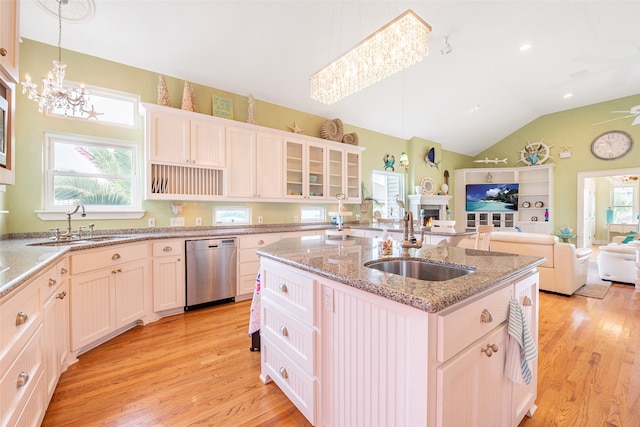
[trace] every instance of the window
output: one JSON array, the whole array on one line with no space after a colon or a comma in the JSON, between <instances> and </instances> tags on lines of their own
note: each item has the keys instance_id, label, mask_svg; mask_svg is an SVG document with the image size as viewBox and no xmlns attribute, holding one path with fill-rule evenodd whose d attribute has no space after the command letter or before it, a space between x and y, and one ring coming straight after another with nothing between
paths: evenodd
<instances>
[{"instance_id":1,"label":"window","mask_svg":"<svg viewBox=\"0 0 640 427\"><path fill-rule=\"evenodd\" d=\"M373 171L371 180L373 188L372 192L373 202L373 212L379 211L381 218L388 219L400 219L405 211L400 209L397 199L403 203L405 198L404 183L404 175L399 173L378 171Z\"/></svg>"},{"instance_id":2,"label":"window","mask_svg":"<svg viewBox=\"0 0 640 427\"><path fill-rule=\"evenodd\" d=\"M89 107L84 110L74 112L66 111L62 108L51 110L45 110L45 115L80 120L86 121L89 120L99 124L120 126L132 128L137 128L138 124L139 114L138 107L140 100L139 96L97 87L87 87L89 94ZM65 84L72 87L80 88L77 83L65 81Z\"/></svg>"},{"instance_id":3,"label":"window","mask_svg":"<svg viewBox=\"0 0 640 427\"><path fill-rule=\"evenodd\" d=\"M138 194L137 156L138 144L129 142L99 139L95 137L45 134L45 168L45 211L67 211L71 207L81 204L87 208L87 212L139 210L140 206L140 198Z\"/></svg>"},{"instance_id":4,"label":"window","mask_svg":"<svg viewBox=\"0 0 640 427\"><path fill-rule=\"evenodd\" d=\"M251 224L251 208L247 207L214 207L214 223L219 225L240 224Z\"/></svg>"},{"instance_id":5,"label":"window","mask_svg":"<svg viewBox=\"0 0 640 427\"><path fill-rule=\"evenodd\" d=\"M321 207L301 207L301 222L321 222L325 221L325 209Z\"/></svg>"},{"instance_id":6,"label":"window","mask_svg":"<svg viewBox=\"0 0 640 427\"><path fill-rule=\"evenodd\" d=\"M617 224L628 224L636 222L634 212L637 212L637 185L631 184L618 184L611 187L611 208L613 211L613 222Z\"/></svg>"}]
</instances>

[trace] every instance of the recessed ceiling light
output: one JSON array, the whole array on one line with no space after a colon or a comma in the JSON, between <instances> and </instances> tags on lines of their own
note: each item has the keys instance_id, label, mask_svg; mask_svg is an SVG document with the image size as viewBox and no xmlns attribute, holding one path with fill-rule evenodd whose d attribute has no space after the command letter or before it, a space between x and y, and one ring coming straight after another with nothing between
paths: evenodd
<instances>
[{"instance_id":1,"label":"recessed ceiling light","mask_svg":"<svg viewBox=\"0 0 640 427\"><path fill-rule=\"evenodd\" d=\"M570 98L574 95L571 93L567 93L563 95L563 98L568 99L566 98Z\"/></svg>"},{"instance_id":2,"label":"recessed ceiling light","mask_svg":"<svg viewBox=\"0 0 640 427\"><path fill-rule=\"evenodd\" d=\"M530 49L531 49L532 45L528 43L524 43L526 44L521 45L519 49L521 51L526 51Z\"/></svg>"}]
</instances>

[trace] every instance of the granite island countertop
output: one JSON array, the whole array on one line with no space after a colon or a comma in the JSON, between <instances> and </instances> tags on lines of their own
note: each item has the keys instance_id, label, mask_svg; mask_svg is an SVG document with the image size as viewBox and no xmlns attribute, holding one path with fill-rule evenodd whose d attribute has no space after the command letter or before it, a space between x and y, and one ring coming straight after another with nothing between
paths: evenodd
<instances>
[{"instance_id":1,"label":"granite island countertop","mask_svg":"<svg viewBox=\"0 0 640 427\"><path fill-rule=\"evenodd\" d=\"M434 262L475 268L476 272L446 281L427 281L414 279L380 271L363 266L366 262L379 259L400 259L401 249L397 246L391 256L378 256L378 239L351 237L345 240L326 240L323 235L316 238L287 238L256 250L259 255L294 267L428 312L437 312L494 286L509 278L525 272L543 263L546 259L538 257L484 251L472 249L426 245L421 249L410 249L409 254L410 258L430 260Z\"/></svg>"}]
</instances>

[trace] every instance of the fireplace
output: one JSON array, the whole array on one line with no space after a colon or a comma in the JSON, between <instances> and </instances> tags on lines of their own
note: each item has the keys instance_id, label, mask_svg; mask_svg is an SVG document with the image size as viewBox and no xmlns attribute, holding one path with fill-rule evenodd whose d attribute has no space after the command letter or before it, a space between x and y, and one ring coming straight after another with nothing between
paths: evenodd
<instances>
[{"instance_id":1,"label":"fireplace","mask_svg":"<svg viewBox=\"0 0 640 427\"><path fill-rule=\"evenodd\" d=\"M431 226L431 220L440 220L440 211L439 206L427 205L420 205L418 210L420 218L424 218L421 225L427 226Z\"/></svg>"},{"instance_id":2,"label":"fireplace","mask_svg":"<svg viewBox=\"0 0 640 427\"><path fill-rule=\"evenodd\" d=\"M413 213L414 219L419 219L421 210L425 210L427 218L442 220L447 220L447 208L451 196L429 195L409 195L410 209Z\"/></svg>"}]
</instances>

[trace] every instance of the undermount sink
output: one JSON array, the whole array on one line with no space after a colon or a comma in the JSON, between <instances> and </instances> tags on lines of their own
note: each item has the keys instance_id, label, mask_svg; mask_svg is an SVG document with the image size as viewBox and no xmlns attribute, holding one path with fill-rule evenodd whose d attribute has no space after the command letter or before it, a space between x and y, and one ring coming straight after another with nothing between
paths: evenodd
<instances>
[{"instance_id":1,"label":"undermount sink","mask_svg":"<svg viewBox=\"0 0 640 427\"><path fill-rule=\"evenodd\" d=\"M434 281L444 281L449 280L475 272L476 268L453 265L448 265L431 262L427 260L407 259L394 259L390 260L376 260L364 264L366 267L389 273L421 280Z\"/></svg>"},{"instance_id":2,"label":"undermount sink","mask_svg":"<svg viewBox=\"0 0 640 427\"><path fill-rule=\"evenodd\" d=\"M78 239L60 240L50 240L48 241L29 244L29 246L51 246L70 245L85 244L89 244L93 242L98 242L114 240L122 239L127 238L124 236L98 236L94 237L90 237Z\"/></svg>"}]
</instances>

